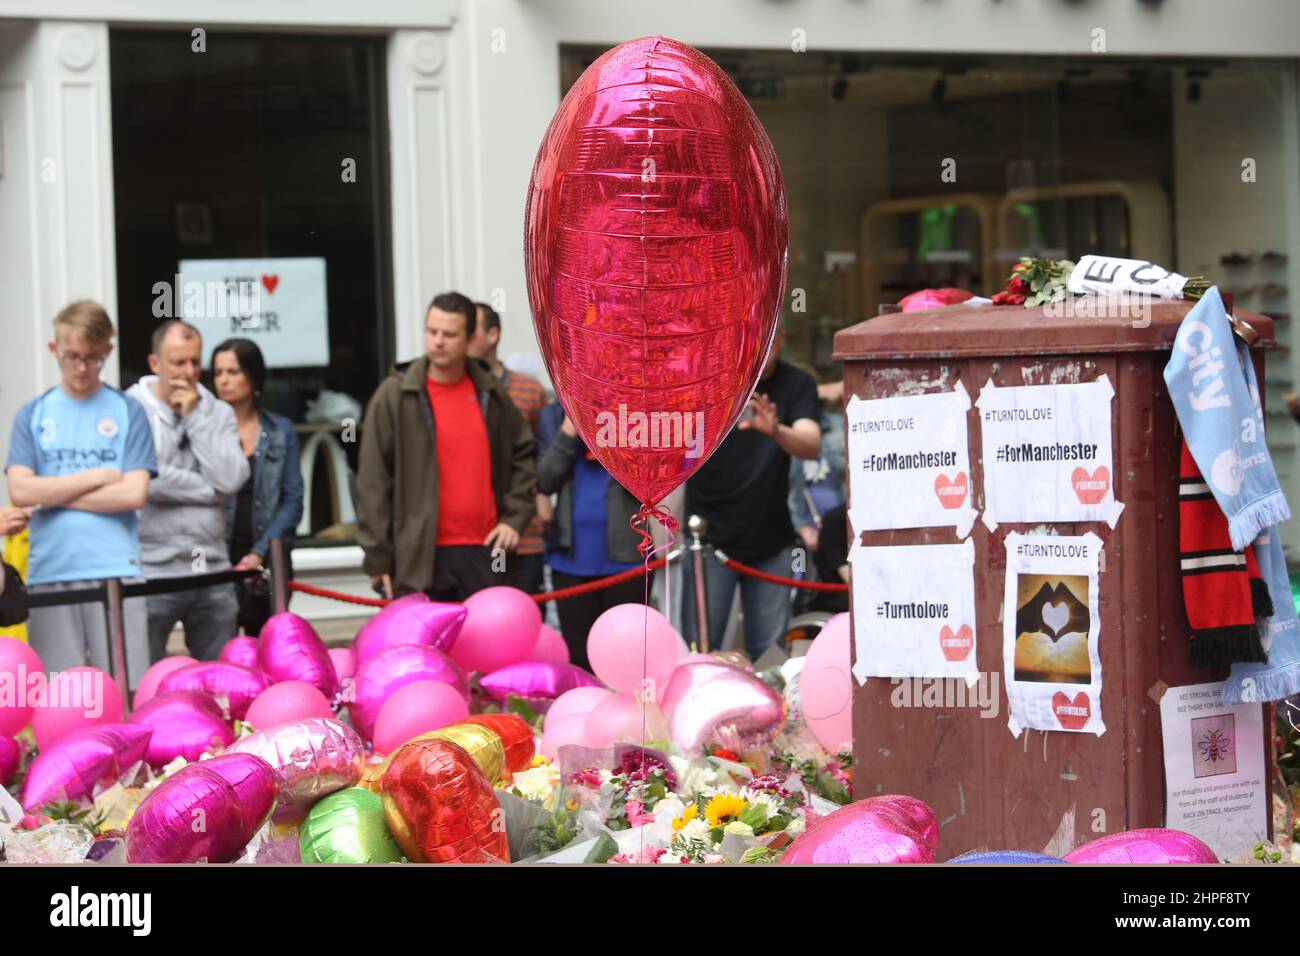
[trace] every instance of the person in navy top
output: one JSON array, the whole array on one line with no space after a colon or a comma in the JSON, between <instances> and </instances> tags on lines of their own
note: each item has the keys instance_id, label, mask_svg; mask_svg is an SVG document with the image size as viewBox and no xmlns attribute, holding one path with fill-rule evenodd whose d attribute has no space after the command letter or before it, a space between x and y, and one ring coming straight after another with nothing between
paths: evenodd
<instances>
[{"instance_id":1,"label":"person in navy top","mask_svg":"<svg viewBox=\"0 0 1300 956\"><path fill-rule=\"evenodd\" d=\"M48 347L60 366L61 383L23 405L16 416L6 466L9 495L14 506L31 508L28 583L31 593L85 588L110 578L135 579L141 576L138 513L145 503L150 479L157 473L153 441L143 407L119 390L100 381L100 372L111 353L115 329L102 305L85 300L72 303L54 318L54 340ZM93 602L31 609L28 628L31 645L51 673L87 664L112 671L104 605ZM133 689L150 664L144 598L133 598L123 602L129 685Z\"/></svg>"}]
</instances>

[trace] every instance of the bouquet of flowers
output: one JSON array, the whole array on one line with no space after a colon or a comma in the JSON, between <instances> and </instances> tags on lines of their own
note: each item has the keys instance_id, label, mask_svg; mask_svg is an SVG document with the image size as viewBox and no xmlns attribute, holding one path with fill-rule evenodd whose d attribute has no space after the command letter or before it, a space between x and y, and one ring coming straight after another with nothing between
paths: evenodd
<instances>
[{"instance_id":1,"label":"bouquet of flowers","mask_svg":"<svg viewBox=\"0 0 1300 956\"><path fill-rule=\"evenodd\" d=\"M672 824L674 832L666 852L656 857L658 863L774 862L785 845L804 828L804 794L787 789L776 776L768 774L753 778L738 792L721 791L710 795L702 795L686 806Z\"/></svg>"},{"instance_id":2,"label":"bouquet of flowers","mask_svg":"<svg viewBox=\"0 0 1300 956\"><path fill-rule=\"evenodd\" d=\"M669 759L651 750L629 749L622 752L615 767L609 770L588 768L571 775L569 782L586 790L585 802L589 805L599 804L604 810L605 826L612 831L625 830L654 822L656 806L676 790L678 779Z\"/></svg>"}]
</instances>

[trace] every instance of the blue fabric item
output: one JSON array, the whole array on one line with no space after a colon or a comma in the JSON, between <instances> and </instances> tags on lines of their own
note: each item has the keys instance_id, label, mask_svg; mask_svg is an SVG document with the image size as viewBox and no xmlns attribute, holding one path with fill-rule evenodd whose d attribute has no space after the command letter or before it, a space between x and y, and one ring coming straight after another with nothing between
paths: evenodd
<instances>
[{"instance_id":1,"label":"blue fabric item","mask_svg":"<svg viewBox=\"0 0 1300 956\"><path fill-rule=\"evenodd\" d=\"M604 576L618 573L637 566L608 560L607 515L607 498L609 482L613 479L599 462L588 462L584 454L579 454L573 467L574 496L573 519L573 546L571 551L551 550L547 551L547 560L553 569L576 576Z\"/></svg>"},{"instance_id":2,"label":"blue fabric item","mask_svg":"<svg viewBox=\"0 0 1300 956\"><path fill-rule=\"evenodd\" d=\"M998 851L980 851L969 853L949 861L953 864L1059 864L1068 865L1064 860L1044 854L1026 851L1002 850Z\"/></svg>"},{"instance_id":3,"label":"blue fabric item","mask_svg":"<svg viewBox=\"0 0 1300 956\"><path fill-rule=\"evenodd\" d=\"M301 469L298 437L292 422L281 416L259 408L260 432L252 466L253 498L253 552L267 558L271 539L279 537L284 541L286 552L294 547L296 529L302 517L304 498L304 484ZM236 495L228 497L226 508L226 541L229 548L235 521Z\"/></svg>"},{"instance_id":4,"label":"blue fabric item","mask_svg":"<svg viewBox=\"0 0 1300 956\"><path fill-rule=\"evenodd\" d=\"M154 446L146 414L139 403L106 383L89 399L72 398L57 386L23 405L15 418L6 468L22 464L41 476L62 476L97 467L112 467L124 473L143 470L157 476ZM41 507L33 513L30 523L30 548L27 583L34 584L141 576L137 511L103 514L63 507Z\"/></svg>"},{"instance_id":5,"label":"blue fabric item","mask_svg":"<svg viewBox=\"0 0 1300 956\"><path fill-rule=\"evenodd\" d=\"M1263 623L1262 642L1268 656L1268 663L1234 663L1221 697L1225 703L1273 701L1300 691L1300 630L1276 525L1290 517L1290 508L1280 487L1266 444L1260 393L1248 347L1235 337L1217 288L1212 287L1186 316L1179 329L1164 377L1189 449L1215 499L1227 517L1233 547L1240 551L1252 545L1274 607L1274 615Z\"/></svg>"}]
</instances>

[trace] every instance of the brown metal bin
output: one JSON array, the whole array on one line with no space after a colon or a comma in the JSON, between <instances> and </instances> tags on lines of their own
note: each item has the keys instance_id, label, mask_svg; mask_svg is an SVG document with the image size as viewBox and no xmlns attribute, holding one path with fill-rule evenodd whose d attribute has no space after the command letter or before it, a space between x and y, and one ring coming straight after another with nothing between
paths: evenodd
<instances>
[{"instance_id":1,"label":"brown metal bin","mask_svg":"<svg viewBox=\"0 0 1300 956\"><path fill-rule=\"evenodd\" d=\"M1017 740L1007 728L1006 680L998 681L999 717L982 720L977 708L896 708L891 703L892 681L874 676L853 691L855 794L902 793L922 798L940 819L940 860L979 848L1042 851L1055 837L1062 852L1100 836L1127 829L1163 826L1165 796L1159 698L1160 685L1175 686L1225 679L1227 671L1197 670L1188 666L1188 635L1181 588L1178 530L1179 432L1162 374L1178 327L1194 302L1157 301L1144 328L1128 316L1105 318L1052 314L1042 308L964 306L879 316L838 332L834 358L844 363L845 395L869 399L952 390L960 380L974 403L990 378L998 386L1087 382L1107 374L1115 390L1112 409L1115 497L1126 506L1114 529L1103 523L1047 525L1052 534L1097 534L1104 543L1100 591L1103 735L1025 730ZM1002 613L1007 558L1003 542L1007 532L1041 532L1043 525L1001 524L992 533L978 520L973 527L978 670L1002 675ZM860 540L866 546L949 544L959 541L952 527L864 532ZM968 419L973 505L983 511L985 491L980 417L973 407ZM1261 334L1253 355L1263 383L1263 347L1273 344L1273 322L1266 317L1237 309L1236 314ZM1273 779L1272 747L1266 746L1268 780ZM1270 708L1265 708L1265 734L1271 734Z\"/></svg>"}]
</instances>

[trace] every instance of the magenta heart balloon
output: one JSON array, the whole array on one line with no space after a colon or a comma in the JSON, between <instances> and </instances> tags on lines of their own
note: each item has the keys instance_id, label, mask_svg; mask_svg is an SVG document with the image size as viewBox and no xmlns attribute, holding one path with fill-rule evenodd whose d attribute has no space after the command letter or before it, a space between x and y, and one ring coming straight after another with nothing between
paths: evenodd
<instances>
[{"instance_id":1,"label":"magenta heart balloon","mask_svg":"<svg viewBox=\"0 0 1300 956\"><path fill-rule=\"evenodd\" d=\"M905 795L883 795L873 798L876 807L898 812L908 818L925 845L933 853L937 852L939 844L939 825L936 814L928 805L918 798Z\"/></svg>"},{"instance_id":2,"label":"magenta heart balloon","mask_svg":"<svg viewBox=\"0 0 1300 956\"><path fill-rule=\"evenodd\" d=\"M197 760L200 754L210 749L219 750L234 742L235 734L212 695L196 691L172 691L155 696L133 712L128 719L129 723L149 726L153 732L145 759L154 769L159 769L179 757L191 762Z\"/></svg>"},{"instance_id":3,"label":"magenta heart balloon","mask_svg":"<svg viewBox=\"0 0 1300 956\"><path fill-rule=\"evenodd\" d=\"M191 863L201 861L221 863L234 861L273 810L280 785L278 775L266 761L249 753L226 754L186 766L162 782L146 797L128 823L126 834L127 860L131 863Z\"/></svg>"},{"instance_id":4,"label":"magenta heart balloon","mask_svg":"<svg viewBox=\"0 0 1300 956\"><path fill-rule=\"evenodd\" d=\"M8 786L14 778L19 766L21 754L21 748L16 739L7 735L0 735L0 787Z\"/></svg>"},{"instance_id":5,"label":"magenta heart balloon","mask_svg":"<svg viewBox=\"0 0 1300 956\"><path fill-rule=\"evenodd\" d=\"M364 740L371 740L380 708L389 695L401 687L416 681L435 680L450 684L468 701L469 697L468 683L460 669L446 654L433 648L419 645L404 645L391 648L370 658L359 666L355 677L354 700L348 702L352 724Z\"/></svg>"},{"instance_id":6,"label":"magenta heart balloon","mask_svg":"<svg viewBox=\"0 0 1300 956\"><path fill-rule=\"evenodd\" d=\"M282 612L273 615L266 621L260 633L258 643L258 665L273 681L296 680L313 685L329 699L338 688L338 679L324 643L309 622L292 612Z\"/></svg>"},{"instance_id":7,"label":"magenta heart balloon","mask_svg":"<svg viewBox=\"0 0 1300 956\"><path fill-rule=\"evenodd\" d=\"M233 638L224 645L219 655L219 660L237 664L254 669L258 668L258 643L256 638L242 635Z\"/></svg>"},{"instance_id":8,"label":"magenta heart balloon","mask_svg":"<svg viewBox=\"0 0 1300 956\"><path fill-rule=\"evenodd\" d=\"M934 861L938 840L927 835L927 826L918 827L914 817L919 815L910 798L888 795L858 801L810 822L805 832L793 841L780 859L782 864L863 864L930 863ZM928 812L929 819L934 819L933 811Z\"/></svg>"},{"instance_id":9,"label":"magenta heart balloon","mask_svg":"<svg viewBox=\"0 0 1300 956\"><path fill-rule=\"evenodd\" d=\"M231 718L242 719L255 698L270 685L271 679L266 673L236 664L220 661L204 661L181 668L166 675L158 687L159 694L175 691L196 691L210 694L220 703L225 699Z\"/></svg>"},{"instance_id":10,"label":"magenta heart balloon","mask_svg":"<svg viewBox=\"0 0 1300 956\"><path fill-rule=\"evenodd\" d=\"M315 802L332 792L355 785L360 781L366 756L363 741L353 729L334 719L314 717L288 723L243 737L230 747L230 753L251 753L267 761L282 777L283 787L275 817L280 822L302 819Z\"/></svg>"},{"instance_id":11,"label":"magenta heart balloon","mask_svg":"<svg viewBox=\"0 0 1300 956\"><path fill-rule=\"evenodd\" d=\"M386 607L362 626L351 645L357 668L366 660L392 647L404 645L423 645L447 652L455 642L467 617L467 610L464 605L438 602L409 600L407 596Z\"/></svg>"},{"instance_id":12,"label":"magenta heart balloon","mask_svg":"<svg viewBox=\"0 0 1300 956\"><path fill-rule=\"evenodd\" d=\"M34 812L52 802L92 799L96 786L110 785L144 759L152 732L148 726L124 723L94 726L69 733L41 752L30 766L23 783L20 802L27 811Z\"/></svg>"},{"instance_id":13,"label":"magenta heart balloon","mask_svg":"<svg viewBox=\"0 0 1300 956\"><path fill-rule=\"evenodd\" d=\"M1196 837L1185 832L1161 828L1147 828L1111 834L1085 844L1066 855L1064 859L1067 863L1088 864L1210 864L1222 862L1212 848Z\"/></svg>"},{"instance_id":14,"label":"magenta heart balloon","mask_svg":"<svg viewBox=\"0 0 1300 956\"><path fill-rule=\"evenodd\" d=\"M527 661L509 665L484 676L480 681L480 686L486 695L495 699L504 700L513 695L529 699L553 700L567 691L582 687L603 687L600 681L588 672L572 664L551 662Z\"/></svg>"},{"instance_id":15,"label":"magenta heart balloon","mask_svg":"<svg viewBox=\"0 0 1300 956\"><path fill-rule=\"evenodd\" d=\"M723 663L698 662L679 665L673 672L666 689L659 695L658 702L668 723L672 739L689 754L694 754L711 742L718 729L729 725L734 726L742 738L757 741L768 740L779 731L784 717L782 696L753 674Z\"/></svg>"}]
</instances>

